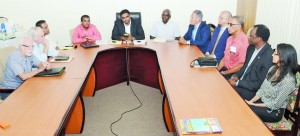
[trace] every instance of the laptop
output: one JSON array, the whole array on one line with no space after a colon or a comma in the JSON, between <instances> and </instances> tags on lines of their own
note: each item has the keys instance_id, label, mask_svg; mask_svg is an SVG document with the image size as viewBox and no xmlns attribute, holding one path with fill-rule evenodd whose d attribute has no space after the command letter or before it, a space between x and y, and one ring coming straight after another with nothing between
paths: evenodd
<instances>
[{"instance_id":1,"label":"laptop","mask_svg":"<svg viewBox=\"0 0 300 136\"><path fill-rule=\"evenodd\" d=\"M80 44L83 48L88 48L99 47L99 45L98 45L94 42L84 42Z\"/></svg>"},{"instance_id":2,"label":"laptop","mask_svg":"<svg viewBox=\"0 0 300 136\"><path fill-rule=\"evenodd\" d=\"M44 71L39 73L36 75L34 76L59 76L64 72L65 68L66 67L55 67L57 68L52 68L49 70L44 70Z\"/></svg>"}]
</instances>

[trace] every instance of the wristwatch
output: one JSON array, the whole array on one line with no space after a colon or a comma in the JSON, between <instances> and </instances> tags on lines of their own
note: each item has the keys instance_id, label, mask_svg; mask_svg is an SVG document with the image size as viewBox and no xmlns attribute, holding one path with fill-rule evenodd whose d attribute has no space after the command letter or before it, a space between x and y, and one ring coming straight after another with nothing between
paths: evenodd
<instances>
[{"instance_id":1,"label":"wristwatch","mask_svg":"<svg viewBox=\"0 0 300 136\"><path fill-rule=\"evenodd\" d=\"M224 71L219 72L223 75L225 75Z\"/></svg>"}]
</instances>

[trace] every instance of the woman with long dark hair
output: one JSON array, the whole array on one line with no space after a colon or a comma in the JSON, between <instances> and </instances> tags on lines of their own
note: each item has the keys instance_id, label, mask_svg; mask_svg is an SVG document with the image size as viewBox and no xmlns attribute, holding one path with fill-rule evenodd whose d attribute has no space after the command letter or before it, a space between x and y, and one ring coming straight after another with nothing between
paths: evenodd
<instances>
[{"instance_id":1,"label":"woman with long dark hair","mask_svg":"<svg viewBox=\"0 0 300 136\"><path fill-rule=\"evenodd\" d=\"M275 65L270 68L266 77L263 83L260 88L257 92L255 96L249 101L246 100L252 110L265 122L276 122L281 120L283 115L284 111L288 104L288 96L292 93L295 88L296 81L295 76L298 68L297 55L295 48L291 44L278 44L273 54L273 62Z\"/></svg>"}]
</instances>

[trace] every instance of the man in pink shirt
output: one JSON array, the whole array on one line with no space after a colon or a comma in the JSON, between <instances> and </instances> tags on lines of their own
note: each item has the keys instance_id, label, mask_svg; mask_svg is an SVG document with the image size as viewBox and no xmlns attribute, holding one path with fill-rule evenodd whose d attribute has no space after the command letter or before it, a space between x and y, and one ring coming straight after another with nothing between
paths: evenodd
<instances>
[{"instance_id":1,"label":"man in pink shirt","mask_svg":"<svg viewBox=\"0 0 300 136\"><path fill-rule=\"evenodd\" d=\"M227 79L229 79L232 75L240 70L244 64L246 56L246 52L249 45L247 36L245 35L243 31L243 27L244 23L242 18L238 16L234 16L229 20L228 27L228 31L231 35L227 40L226 44L226 48L224 52L224 57L220 62L217 68L223 76Z\"/></svg>"},{"instance_id":2,"label":"man in pink shirt","mask_svg":"<svg viewBox=\"0 0 300 136\"><path fill-rule=\"evenodd\" d=\"M77 43L88 42L95 42L97 40L102 40L100 32L98 31L95 25L91 24L90 23L90 17L87 15L83 15L81 18L81 24L76 27L73 33L72 38L72 43L77 44Z\"/></svg>"}]
</instances>

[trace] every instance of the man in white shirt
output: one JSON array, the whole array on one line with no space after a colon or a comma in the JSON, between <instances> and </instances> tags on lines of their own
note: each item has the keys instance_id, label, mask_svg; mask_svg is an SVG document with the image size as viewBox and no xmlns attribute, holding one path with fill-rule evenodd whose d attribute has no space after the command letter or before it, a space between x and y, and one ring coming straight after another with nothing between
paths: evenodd
<instances>
[{"instance_id":1,"label":"man in white shirt","mask_svg":"<svg viewBox=\"0 0 300 136\"><path fill-rule=\"evenodd\" d=\"M36 27L40 27L43 30L46 41L47 39L49 43L48 56L55 57L53 56L58 56L59 52L58 50L58 46L54 40L53 40L49 34L50 34L49 28L48 25L45 20L38 20L40 21L36 22Z\"/></svg>"},{"instance_id":2,"label":"man in white shirt","mask_svg":"<svg viewBox=\"0 0 300 136\"><path fill-rule=\"evenodd\" d=\"M39 61L44 62L46 62L48 59L48 55L49 45L48 40L45 39L43 30L39 27L33 27L29 29L28 34L33 40L33 47L34 45L33 51L33 55L37 57Z\"/></svg>"},{"instance_id":3,"label":"man in white shirt","mask_svg":"<svg viewBox=\"0 0 300 136\"><path fill-rule=\"evenodd\" d=\"M150 39L158 38L168 40L179 40L180 36L179 26L178 28L177 24L170 20L171 16L171 13L169 9L164 9L162 13L162 21L155 22L151 30L150 35Z\"/></svg>"}]
</instances>

